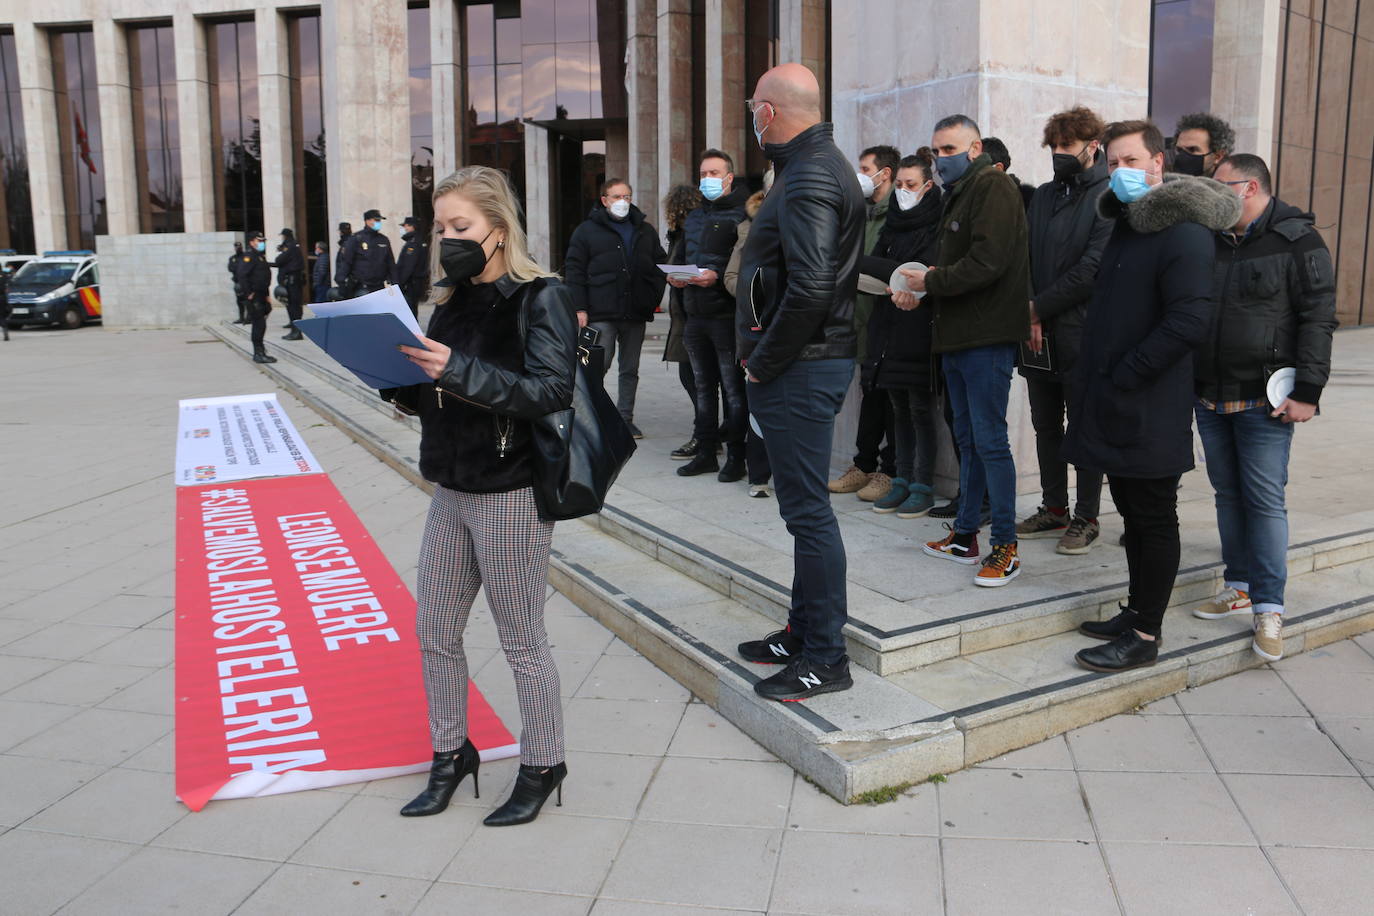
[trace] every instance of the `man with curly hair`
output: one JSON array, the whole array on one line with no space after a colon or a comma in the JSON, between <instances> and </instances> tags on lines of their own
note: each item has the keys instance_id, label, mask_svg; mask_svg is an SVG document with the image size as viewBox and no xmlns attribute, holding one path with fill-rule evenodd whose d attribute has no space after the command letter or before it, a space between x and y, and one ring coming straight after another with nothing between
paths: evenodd
<instances>
[{"instance_id":1,"label":"man with curly hair","mask_svg":"<svg viewBox=\"0 0 1374 916\"><path fill-rule=\"evenodd\" d=\"M1174 159L1172 171L1189 176L1213 177L1219 164L1235 149L1236 140L1234 131L1227 122L1210 113L1194 113L1182 116L1177 122L1174 143Z\"/></svg>"}]
</instances>

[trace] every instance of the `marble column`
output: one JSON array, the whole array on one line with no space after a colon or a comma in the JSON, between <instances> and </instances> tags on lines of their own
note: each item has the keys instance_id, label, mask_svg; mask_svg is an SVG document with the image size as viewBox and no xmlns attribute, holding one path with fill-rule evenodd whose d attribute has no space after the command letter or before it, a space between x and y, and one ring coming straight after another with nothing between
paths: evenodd
<instances>
[{"instance_id":1,"label":"marble column","mask_svg":"<svg viewBox=\"0 0 1374 916\"><path fill-rule=\"evenodd\" d=\"M127 235L140 233L136 146L143 138L135 138L127 34L122 26L111 19L98 19L93 22L93 36L102 140L106 207L107 233L111 235Z\"/></svg>"},{"instance_id":2,"label":"marble column","mask_svg":"<svg viewBox=\"0 0 1374 916\"><path fill-rule=\"evenodd\" d=\"M184 219L186 233L213 232L216 226L216 213L214 171L219 166L217 150L213 149L211 139L210 85L205 30L203 25L190 11L180 10L173 15L173 27Z\"/></svg>"},{"instance_id":3,"label":"marble column","mask_svg":"<svg viewBox=\"0 0 1374 916\"><path fill-rule=\"evenodd\" d=\"M54 82L48 31L27 23L15 23L14 32L24 123L36 251L68 248L66 209L60 158L63 153L59 135L57 101Z\"/></svg>"},{"instance_id":4,"label":"marble column","mask_svg":"<svg viewBox=\"0 0 1374 916\"><path fill-rule=\"evenodd\" d=\"M693 159L696 153L692 148L692 80L690 0L657 0L657 118L658 138L657 158L658 198L677 182L694 180L695 174Z\"/></svg>"},{"instance_id":5,"label":"marble column","mask_svg":"<svg viewBox=\"0 0 1374 916\"><path fill-rule=\"evenodd\" d=\"M460 100L462 96L462 48L458 5L441 1L430 5L430 38L432 103L432 127L434 146L434 172L436 182L458 168L462 158L462 141L459 118Z\"/></svg>"},{"instance_id":6,"label":"marble column","mask_svg":"<svg viewBox=\"0 0 1374 916\"><path fill-rule=\"evenodd\" d=\"M269 239L269 251L275 247L275 241L281 228L288 227L300 234L297 224L293 146L296 141L292 127L292 95L288 27L285 19L275 8L258 8L255 21L255 37L258 67L258 88L264 225L260 227Z\"/></svg>"},{"instance_id":7,"label":"marble column","mask_svg":"<svg viewBox=\"0 0 1374 916\"><path fill-rule=\"evenodd\" d=\"M548 194L552 185L551 147L549 133L545 128L528 121L524 125L524 153L526 181L526 221L527 241L530 254L538 264L547 267L552 263L552 202Z\"/></svg>"},{"instance_id":8,"label":"marble column","mask_svg":"<svg viewBox=\"0 0 1374 916\"><path fill-rule=\"evenodd\" d=\"M627 50L627 178L635 190L641 208L657 226L662 226L661 200L664 189L659 185L657 155L658 144L657 91L657 0L629 0L626 13Z\"/></svg>"},{"instance_id":9,"label":"marble column","mask_svg":"<svg viewBox=\"0 0 1374 916\"><path fill-rule=\"evenodd\" d=\"M1253 152L1272 164L1275 151L1275 126L1282 5L1279 0L1215 0L1211 94L1211 111L1226 120L1236 132L1236 152Z\"/></svg>"},{"instance_id":10,"label":"marble column","mask_svg":"<svg viewBox=\"0 0 1374 916\"><path fill-rule=\"evenodd\" d=\"M324 116L328 149L328 194L331 225L347 220L360 230L364 210L378 208L388 220L386 231L396 250L399 239L399 222L409 211L411 200L409 106L405 103L408 74L407 9L403 3L326 3L322 6L321 35Z\"/></svg>"},{"instance_id":11,"label":"marble column","mask_svg":"<svg viewBox=\"0 0 1374 916\"><path fill-rule=\"evenodd\" d=\"M737 160L737 168L743 170L746 135L744 102L752 88L744 85L744 37L745 0L708 0L705 12L706 45L712 52L707 54L705 68L705 134L707 146L724 150Z\"/></svg>"}]
</instances>

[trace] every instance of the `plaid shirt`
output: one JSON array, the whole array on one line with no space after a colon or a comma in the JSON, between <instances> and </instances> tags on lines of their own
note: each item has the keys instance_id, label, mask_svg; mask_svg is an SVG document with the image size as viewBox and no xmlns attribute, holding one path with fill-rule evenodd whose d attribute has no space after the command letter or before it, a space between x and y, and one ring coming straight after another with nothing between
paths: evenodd
<instances>
[{"instance_id":1,"label":"plaid shirt","mask_svg":"<svg viewBox=\"0 0 1374 916\"><path fill-rule=\"evenodd\" d=\"M1267 402L1264 398L1254 399L1233 400L1217 402L1213 402L1203 398L1198 398L1199 403L1205 408L1221 415L1237 413L1256 408L1263 405L1267 406Z\"/></svg>"}]
</instances>

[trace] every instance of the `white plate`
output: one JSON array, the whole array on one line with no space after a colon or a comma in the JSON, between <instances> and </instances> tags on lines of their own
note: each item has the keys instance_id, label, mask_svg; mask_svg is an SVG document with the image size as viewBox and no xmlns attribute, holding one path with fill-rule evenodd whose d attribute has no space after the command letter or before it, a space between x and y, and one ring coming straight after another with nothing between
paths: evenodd
<instances>
[{"instance_id":1,"label":"white plate","mask_svg":"<svg viewBox=\"0 0 1374 916\"><path fill-rule=\"evenodd\" d=\"M901 270L927 270L926 265L914 261L903 264L894 272L889 280L889 285L894 292L903 291L911 291L907 285L906 278L902 275ZM924 298L926 292L922 291L913 293L918 300Z\"/></svg>"},{"instance_id":2,"label":"white plate","mask_svg":"<svg viewBox=\"0 0 1374 916\"><path fill-rule=\"evenodd\" d=\"M861 273L858 282L858 292L866 294L884 296L886 295L887 285L884 280L865 273Z\"/></svg>"},{"instance_id":3,"label":"white plate","mask_svg":"<svg viewBox=\"0 0 1374 916\"><path fill-rule=\"evenodd\" d=\"M1275 371L1268 380L1266 394L1270 404L1277 409L1290 394L1295 386L1296 369L1292 367L1284 367Z\"/></svg>"},{"instance_id":4,"label":"white plate","mask_svg":"<svg viewBox=\"0 0 1374 916\"><path fill-rule=\"evenodd\" d=\"M763 439L763 433L755 416L751 413L749 416L749 423L752 430L760 439Z\"/></svg>"}]
</instances>

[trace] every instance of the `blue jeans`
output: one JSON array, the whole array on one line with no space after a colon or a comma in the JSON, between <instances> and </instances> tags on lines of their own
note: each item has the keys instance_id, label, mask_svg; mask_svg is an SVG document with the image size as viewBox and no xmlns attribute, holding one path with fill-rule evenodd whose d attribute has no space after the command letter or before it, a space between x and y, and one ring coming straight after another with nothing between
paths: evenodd
<instances>
[{"instance_id":1,"label":"blue jeans","mask_svg":"<svg viewBox=\"0 0 1374 916\"><path fill-rule=\"evenodd\" d=\"M954 432L960 453L960 506L953 530L961 535L979 531L984 493L988 494L991 511L991 543L995 545L1016 543L1015 520L1016 473L1009 444L1006 418L1016 345L1006 344L981 347L946 354L942 356L948 392L954 415Z\"/></svg>"},{"instance_id":2,"label":"blue jeans","mask_svg":"<svg viewBox=\"0 0 1374 916\"><path fill-rule=\"evenodd\" d=\"M747 382L749 406L762 431L771 467L779 512L794 539L794 570L789 627L803 643L803 654L809 661L830 666L846 656L842 629L847 619L846 554L827 486L835 417L841 408L855 368L853 359L797 360L775 379L760 383Z\"/></svg>"},{"instance_id":3,"label":"blue jeans","mask_svg":"<svg viewBox=\"0 0 1374 916\"><path fill-rule=\"evenodd\" d=\"M1207 473L1214 490L1226 585L1249 592L1254 613L1283 612L1287 570L1288 525L1285 498L1293 425L1270 417L1267 405L1232 414L1219 414L1198 404L1195 413L1205 452Z\"/></svg>"}]
</instances>

